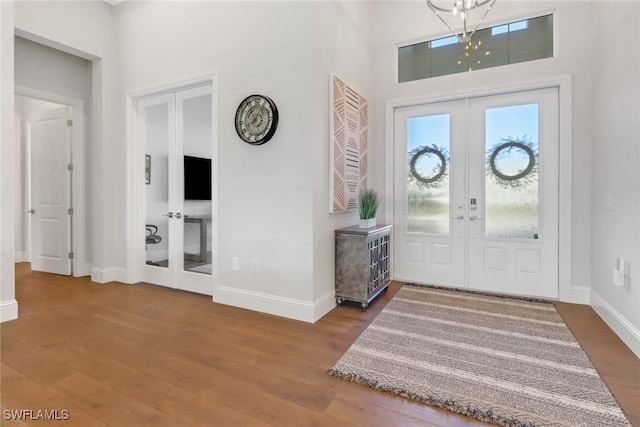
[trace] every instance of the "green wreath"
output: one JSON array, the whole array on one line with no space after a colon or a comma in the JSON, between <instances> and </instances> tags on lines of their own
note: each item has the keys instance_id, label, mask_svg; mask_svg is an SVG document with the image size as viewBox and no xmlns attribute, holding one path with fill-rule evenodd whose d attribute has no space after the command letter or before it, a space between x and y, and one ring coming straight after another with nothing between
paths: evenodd
<instances>
[{"instance_id":1,"label":"green wreath","mask_svg":"<svg viewBox=\"0 0 640 427\"><path fill-rule=\"evenodd\" d=\"M534 181L537 177L538 159L538 155L537 150L533 143L520 140L509 137L501 140L501 143L494 145L487 153L487 174L498 184L505 188L519 188ZM511 175L506 174L501 171L496 164L496 160L505 154L505 150L509 152L514 148L522 151L528 156L528 162L526 167L521 171L515 174Z\"/></svg>"},{"instance_id":2,"label":"green wreath","mask_svg":"<svg viewBox=\"0 0 640 427\"><path fill-rule=\"evenodd\" d=\"M446 148L433 146L420 146L408 153L409 157L410 174L408 179L414 180L423 186L432 188L442 186L442 179L447 175L448 155ZM434 155L439 159L440 163L438 166L433 168L433 175L428 177L423 176L417 171L416 166L417 163L420 158L426 155Z\"/></svg>"}]
</instances>

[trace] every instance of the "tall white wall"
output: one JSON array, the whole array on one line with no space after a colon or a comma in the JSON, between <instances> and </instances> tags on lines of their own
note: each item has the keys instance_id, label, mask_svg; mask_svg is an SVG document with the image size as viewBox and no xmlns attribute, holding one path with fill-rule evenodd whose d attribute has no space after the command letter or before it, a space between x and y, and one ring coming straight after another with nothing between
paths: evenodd
<instances>
[{"instance_id":1,"label":"tall white wall","mask_svg":"<svg viewBox=\"0 0 640 427\"><path fill-rule=\"evenodd\" d=\"M371 64L375 63L373 44L373 2L336 2L315 2L313 17L313 43L310 48L313 53L313 66L311 70L312 85L309 101L314 110L313 117L308 135L312 144L309 164L313 172L312 190L313 194L313 230L314 300L327 299L333 304L335 277L334 259L335 255L335 229L356 225L359 219L357 211L341 213L330 213L330 168L329 89L329 74L335 74L368 100L370 115L368 142L369 146L379 145L375 140L381 136L372 132L374 118L371 112L377 104L374 75ZM373 150L369 149L367 186L383 191L384 163L375 161L383 159Z\"/></svg>"},{"instance_id":2,"label":"tall white wall","mask_svg":"<svg viewBox=\"0 0 640 427\"><path fill-rule=\"evenodd\" d=\"M373 100L373 76L368 72L371 55L369 2L231 2L193 2L124 3L117 7L119 49L122 53L124 93L161 86L190 77L216 72L219 80L219 180L220 240L219 291L213 295L217 301L311 321L316 320L333 307L333 229L355 224L357 213L329 214L328 139L328 113L329 73L336 73ZM262 146L254 147L242 142L236 135L233 125L236 108L243 97L255 93L267 94L276 102L281 118L274 139ZM231 257L240 258L240 271L231 271ZM250 262L255 259L261 264L259 273L250 271Z\"/></svg>"},{"instance_id":3,"label":"tall white wall","mask_svg":"<svg viewBox=\"0 0 640 427\"><path fill-rule=\"evenodd\" d=\"M14 4L7 2L0 2L0 56L1 60L0 65L0 150L1 154L0 159L0 322L8 321L18 318L18 303L15 298L15 276L14 263L15 255L14 210L15 178L13 165L15 152L14 139L14 83L13 59L14 49L14 33L13 29L14 17Z\"/></svg>"},{"instance_id":4,"label":"tall white wall","mask_svg":"<svg viewBox=\"0 0 640 427\"><path fill-rule=\"evenodd\" d=\"M637 21L640 16L640 4L636 2L596 2L593 11L593 30L590 40L593 44L593 55L591 65L594 80L592 110L593 136L592 184L593 188L592 211L592 280L591 303L597 311L639 357L640 355L640 168L640 108L637 101L640 97L640 51L637 47L640 37ZM628 280L625 287L614 286L612 282L612 271L618 257L627 261Z\"/></svg>"},{"instance_id":5,"label":"tall white wall","mask_svg":"<svg viewBox=\"0 0 640 427\"><path fill-rule=\"evenodd\" d=\"M407 43L441 37L448 35L446 28L423 2L382 1L376 3L376 58L375 62L377 97L380 101L373 113L373 134L384 135L385 130L383 101L426 100L471 93L536 82L542 79L556 79L570 75L572 83L572 142L571 165L572 169L571 186L571 258L570 279L561 285L561 293L578 295L582 302L588 302L591 281L589 269L585 268L591 261L590 251L591 159L591 75L590 71L592 46L590 38L583 35L591 22L591 3L575 1L565 2L519 2L497 1L483 25L490 26L556 11L557 45L554 57L546 59L398 84L395 74L397 47ZM385 140L379 139L374 151L379 153L385 150ZM560 140L561 146L568 142Z\"/></svg>"},{"instance_id":6,"label":"tall white wall","mask_svg":"<svg viewBox=\"0 0 640 427\"><path fill-rule=\"evenodd\" d=\"M125 193L125 164L122 152L126 150L123 138L124 117L116 99L119 85L119 76L114 37L113 7L101 1L79 2L61 2L21 1L15 3L15 31L21 36L92 61L92 82L91 105L87 106L95 120L86 150L90 158L86 166L88 180L87 187L91 192L88 202L93 210L88 222L92 243L90 250L93 263L92 277L94 281L105 282L124 277L124 264L119 257L122 252L121 245L126 239L125 228L126 220L122 214L126 209L125 199L121 195ZM13 60L3 55L3 64Z\"/></svg>"},{"instance_id":7,"label":"tall white wall","mask_svg":"<svg viewBox=\"0 0 640 427\"><path fill-rule=\"evenodd\" d=\"M310 320L308 313L313 309L312 206L314 195L311 190L312 139L309 126L315 122L313 93L311 36L312 2L126 2L117 7L117 39L122 61L123 100L130 93L162 86L197 76L217 73L219 87L218 102L219 128L215 130L219 143L219 222L220 226L218 280L220 287L214 294L215 301ZM247 96L255 93L267 95L277 104L280 120L275 136L264 146L252 146L238 139L234 127L234 115L239 103ZM232 271L232 257L240 258L239 271ZM251 272L252 260L259 260L260 272Z\"/></svg>"}]
</instances>

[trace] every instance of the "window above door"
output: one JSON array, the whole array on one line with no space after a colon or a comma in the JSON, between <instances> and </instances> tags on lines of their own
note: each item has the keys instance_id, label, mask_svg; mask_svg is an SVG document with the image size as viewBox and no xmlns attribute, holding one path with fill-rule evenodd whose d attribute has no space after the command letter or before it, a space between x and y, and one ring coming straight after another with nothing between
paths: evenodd
<instances>
[{"instance_id":1,"label":"window above door","mask_svg":"<svg viewBox=\"0 0 640 427\"><path fill-rule=\"evenodd\" d=\"M460 44L455 36L446 37L398 47L398 83L406 82L452 74L553 57L553 14L513 22L479 30L474 35L471 41Z\"/></svg>"}]
</instances>

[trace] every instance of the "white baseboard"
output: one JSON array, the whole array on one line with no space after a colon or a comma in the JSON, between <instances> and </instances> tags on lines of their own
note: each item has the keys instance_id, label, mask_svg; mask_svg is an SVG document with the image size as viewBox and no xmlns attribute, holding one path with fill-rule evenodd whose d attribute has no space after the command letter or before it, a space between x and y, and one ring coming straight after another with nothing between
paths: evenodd
<instances>
[{"instance_id":1,"label":"white baseboard","mask_svg":"<svg viewBox=\"0 0 640 427\"><path fill-rule=\"evenodd\" d=\"M592 289L591 294L591 306L604 321L639 358L640 356L640 330L637 328L605 300L594 291Z\"/></svg>"},{"instance_id":2,"label":"white baseboard","mask_svg":"<svg viewBox=\"0 0 640 427\"><path fill-rule=\"evenodd\" d=\"M332 290L323 296L318 299L314 302L314 318L313 323L320 319L336 307L335 294L335 290Z\"/></svg>"},{"instance_id":3,"label":"white baseboard","mask_svg":"<svg viewBox=\"0 0 640 427\"><path fill-rule=\"evenodd\" d=\"M571 289L571 297L570 295L571 300L567 302L578 304L589 305L590 301L591 288L587 286L572 286Z\"/></svg>"},{"instance_id":4,"label":"white baseboard","mask_svg":"<svg viewBox=\"0 0 640 427\"><path fill-rule=\"evenodd\" d=\"M18 319L18 304L17 300L13 299L12 300L0 301L0 322L3 322Z\"/></svg>"},{"instance_id":5,"label":"white baseboard","mask_svg":"<svg viewBox=\"0 0 640 427\"><path fill-rule=\"evenodd\" d=\"M91 280L98 283L106 283L110 282L115 281L126 283L126 271L125 269L113 267L104 269L93 267L91 271Z\"/></svg>"},{"instance_id":6,"label":"white baseboard","mask_svg":"<svg viewBox=\"0 0 640 427\"><path fill-rule=\"evenodd\" d=\"M311 323L316 321L329 311L335 307L335 302L333 299L333 292L327 294L313 302L299 300L250 291L221 286L214 291L213 301L218 303L265 313Z\"/></svg>"},{"instance_id":7,"label":"white baseboard","mask_svg":"<svg viewBox=\"0 0 640 427\"><path fill-rule=\"evenodd\" d=\"M91 275L93 270L92 265L91 263L85 263L82 265L78 266L78 270L74 272L73 276L76 277L90 276Z\"/></svg>"}]
</instances>

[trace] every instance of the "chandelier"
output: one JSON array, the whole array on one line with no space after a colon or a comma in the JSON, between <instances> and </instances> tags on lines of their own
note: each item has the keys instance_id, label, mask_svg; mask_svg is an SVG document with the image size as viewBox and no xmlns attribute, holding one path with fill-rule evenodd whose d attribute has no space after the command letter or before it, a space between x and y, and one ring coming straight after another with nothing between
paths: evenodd
<instances>
[{"instance_id":1,"label":"chandelier","mask_svg":"<svg viewBox=\"0 0 640 427\"><path fill-rule=\"evenodd\" d=\"M469 41L494 4L496 0L452 0L448 1L449 5L453 3L451 7L445 7L436 5L433 0L427 0L427 5L457 38L459 42L465 43ZM462 31L457 31L453 29L457 26L455 20L462 20ZM474 19L477 19L475 25L468 23L471 19L471 15L474 15ZM442 16L446 13L447 19Z\"/></svg>"}]
</instances>

